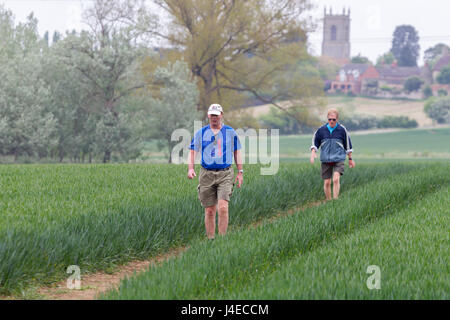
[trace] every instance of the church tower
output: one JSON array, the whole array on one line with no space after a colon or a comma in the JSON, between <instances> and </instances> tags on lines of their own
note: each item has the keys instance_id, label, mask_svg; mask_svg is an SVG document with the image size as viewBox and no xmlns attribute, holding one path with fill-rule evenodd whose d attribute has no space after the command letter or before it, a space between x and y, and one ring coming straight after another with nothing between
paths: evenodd
<instances>
[{"instance_id":1,"label":"church tower","mask_svg":"<svg viewBox=\"0 0 450 320\"><path fill-rule=\"evenodd\" d=\"M350 10L349 8L346 14L344 7L342 14L333 14L331 7L328 14L325 6L324 13L323 38L322 49L322 56L331 58L340 64L344 64L350 62Z\"/></svg>"}]
</instances>

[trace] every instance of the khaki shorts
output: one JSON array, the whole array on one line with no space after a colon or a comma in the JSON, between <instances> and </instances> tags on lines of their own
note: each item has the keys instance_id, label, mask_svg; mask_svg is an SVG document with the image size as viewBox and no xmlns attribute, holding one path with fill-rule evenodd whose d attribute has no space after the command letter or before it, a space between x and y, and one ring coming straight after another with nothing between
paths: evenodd
<instances>
[{"instance_id":1,"label":"khaki shorts","mask_svg":"<svg viewBox=\"0 0 450 320\"><path fill-rule=\"evenodd\" d=\"M200 172L198 190L198 197L203 207L209 207L213 206L217 204L219 199L229 201L231 197L234 183L234 172L231 166L230 167L222 171L207 170L202 167Z\"/></svg>"},{"instance_id":2,"label":"khaki shorts","mask_svg":"<svg viewBox=\"0 0 450 320\"><path fill-rule=\"evenodd\" d=\"M326 180L331 179L334 172L339 172L341 176L344 174L345 167L345 163L343 162L330 163L326 163L322 162L321 167L322 180Z\"/></svg>"}]
</instances>

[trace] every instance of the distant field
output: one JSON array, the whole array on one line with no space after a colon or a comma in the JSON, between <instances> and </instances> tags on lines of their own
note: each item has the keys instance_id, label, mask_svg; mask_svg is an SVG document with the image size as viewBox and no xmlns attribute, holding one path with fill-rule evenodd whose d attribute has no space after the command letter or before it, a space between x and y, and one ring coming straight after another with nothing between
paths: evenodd
<instances>
[{"instance_id":1,"label":"distant field","mask_svg":"<svg viewBox=\"0 0 450 320\"><path fill-rule=\"evenodd\" d=\"M320 115L323 120L326 116L326 109L331 108L336 108L350 115L353 114L362 114L371 115L379 117L390 115L399 116L407 116L418 121L419 127L430 126L433 124L431 119L428 118L423 111L424 105L424 101L397 100L381 99L373 99L357 97L327 97L328 104L325 109L325 113ZM268 113L271 107L270 105L261 105L263 106L252 107L247 109L255 118Z\"/></svg>"},{"instance_id":2,"label":"distant field","mask_svg":"<svg viewBox=\"0 0 450 320\"><path fill-rule=\"evenodd\" d=\"M415 158L450 158L450 126L449 128L429 129L418 129L402 130L395 132L359 135L350 133L353 145L354 153L354 158L372 158L376 159L383 158L394 158L398 159ZM309 158L312 139L312 135L292 136L280 136L280 158L287 160L290 158Z\"/></svg>"},{"instance_id":3,"label":"distant field","mask_svg":"<svg viewBox=\"0 0 450 320\"><path fill-rule=\"evenodd\" d=\"M374 99L342 96L344 97L328 97L328 106L324 110L331 107L337 108L347 114L363 114L381 117L386 115L407 116L419 122L419 129L376 129L369 132L350 132L354 145L355 157L367 159L407 159L428 158L441 159L450 158L450 127L432 127L432 121L423 112L424 101L418 101ZM311 143L312 134L295 136L280 136L280 161L294 161L298 159L305 159L309 157L309 150ZM156 143L149 143L146 152L148 156L145 161L154 162L165 162L167 158L163 153L157 150ZM245 109L255 116L260 116L269 112L271 107L266 105ZM321 116L325 122L326 114L322 114Z\"/></svg>"},{"instance_id":4,"label":"distant field","mask_svg":"<svg viewBox=\"0 0 450 320\"><path fill-rule=\"evenodd\" d=\"M353 143L355 159L446 159L450 158L450 126L433 129L388 129L368 133L360 132L349 132ZM310 149L313 133L307 135L285 136L280 136L280 144L279 149L281 162L303 161L309 158L310 154ZM168 162L163 153L157 153L156 144L149 144L148 151L149 156L145 161L154 162ZM246 146L247 162L248 164L249 143L247 138ZM270 144L268 148L270 151Z\"/></svg>"},{"instance_id":5,"label":"distant field","mask_svg":"<svg viewBox=\"0 0 450 320\"><path fill-rule=\"evenodd\" d=\"M431 119L429 119L423 111L424 105L424 101L397 100L379 99L372 99L356 97L328 97L328 107L337 108L347 113L352 114L354 113L371 115L379 117L390 115L397 116L406 116L417 121L420 127L429 126L433 124Z\"/></svg>"}]
</instances>

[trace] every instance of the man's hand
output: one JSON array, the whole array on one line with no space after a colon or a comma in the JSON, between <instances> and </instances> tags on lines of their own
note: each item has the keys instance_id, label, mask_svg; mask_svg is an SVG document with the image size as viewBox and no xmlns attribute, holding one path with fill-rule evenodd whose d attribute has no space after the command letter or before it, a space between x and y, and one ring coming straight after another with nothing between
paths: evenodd
<instances>
[{"instance_id":1,"label":"man's hand","mask_svg":"<svg viewBox=\"0 0 450 320\"><path fill-rule=\"evenodd\" d=\"M196 177L196 174L194 169L189 169L188 174L188 178L190 179L194 179L192 178Z\"/></svg>"},{"instance_id":2,"label":"man's hand","mask_svg":"<svg viewBox=\"0 0 450 320\"><path fill-rule=\"evenodd\" d=\"M349 168L355 168L355 162L353 160L349 160Z\"/></svg>"},{"instance_id":3,"label":"man's hand","mask_svg":"<svg viewBox=\"0 0 450 320\"><path fill-rule=\"evenodd\" d=\"M235 179L235 184L236 182L237 180L238 182L238 188L240 188L243 182L243 173L238 173L238 174Z\"/></svg>"},{"instance_id":4,"label":"man's hand","mask_svg":"<svg viewBox=\"0 0 450 320\"><path fill-rule=\"evenodd\" d=\"M310 162L312 164L314 164L314 159L318 157L317 156L315 149L312 149L311 153Z\"/></svg>"}]
</instances>

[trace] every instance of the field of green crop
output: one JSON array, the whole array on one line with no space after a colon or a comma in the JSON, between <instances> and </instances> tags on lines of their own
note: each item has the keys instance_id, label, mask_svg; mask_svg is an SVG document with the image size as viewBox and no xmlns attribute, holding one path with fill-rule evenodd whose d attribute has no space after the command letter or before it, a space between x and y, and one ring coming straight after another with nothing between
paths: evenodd
<instances>
[{"instance_id":1,"label":"field of green crop","mask_svg":"<svg viewBox=\"0 0 450 320\"><path fill-rule=\"evenodd\" d=\"M188 181L186 166L153 165L8 165L0 167L0 291L3 294L13 293L33 284L47 284L66 277L66 268L70 265L79 265L83 274L97 270L105 270L134 259L144 259L154 256L171 248L204 238L203 213L196 194L197 181ZM319 167L302 164L283 165L276 176L260 176L259 166L246 166L245 187L241 189L236 188L230 206L230 228L236 228L273 215L282 210L322 198L322 187L319 175ZM344 183L343 191L367 182L366 178L377 179L381 176L414 170L414 166L393 165L382 169L376 166L349 173Z\"/></svg>"},{"instance_id":2,"label":"field of green crop","mask_svg":"<svg viewBox=\"0 0 450 320\"><path fill-rule=\"evenodd\" d=\"M368 222L364 217L371 214L367 209L372 206L374 219L384 215L386 209L401 208L409 201L448 185L449 167L442 163L415 162L405 163L388 163L362 164L353 170L347 170L342 180L342 201L331 203L300 216L315 218L311 220L283 220L299 229L283 229L279 223L250 232L245 231L250 224L275 215L281 211L304 205L323 198L322 183L319 172L319 163L313 166L303 163L282 164L276 176L261 176L259 165L247 165L243 189L235 189L230 205L230 233L225 242L217 238L215 249L206 247L203 214L196 192L197 181L188 181L186 165L0 165L0 294L19 294L23 289L52 283L67 278L66 269L69 265L79 265L83 274L101 270L107 270L132 260L150 258L175 247L187 245L192 247L185 256L193 255L199 262L180 268L192 273L168 291L169 295L155 295L166 298L186 298L200 296L210 288L208 283L195 296L178 288L189 288L189 279L195 282L199 268L204 272L219 272L216 284L220 287L227 284L221 280L222 266L203 259L204 250L214 250L214 254L206 253L211 259L240 250L238 255L227 261L241 277L246 277L246 272L240 272L241 264L260 266L257 270L272 270L270 265L276 265L294 254L290 250L309 250L322 241L327 241ZM348 201L356 201L355 211L345 209L345 215L335 215L328 212L338 205L345 206ZM162 289L165 279L171 284L170 274L165 267L160 269L161 279L157 280ZM284 236L291 234L303 235L300 244L294 236L285 249ZM263 261L249 262L247 258L252 256ZM274 252L273 259L263 255ZM223 292L211 290L212 296ZM242 262L241 255L248 256ZM265 230L276 227L277 231Z\"/></svg>"},{"instance_id":3,"label":"field of green crop","mask_svg":"<svg viewBox=\"0 0 450 320\"><path fill-rule=\"evenodd\" d=\"M230 299L395 299L446 299L450 297L449 237L448 228L450 221L449 213L450 201L448 188L421 197L418 201L414 201L398 212L381 217L378 222L367 225L351 234L345 235L325 245L317 250L298 256L267 277L254 281L241 291L235 289L224 291L215 297ZM373 264L380 268L380 290L369 290L366 283L369 276L366 269Z\"/></svg>"},{"instance_id":4,"label":"field of green crop","mask_svg":"<svg viewBox=\"0 0 450 320\"><path fill-rule=\"evenodd\" d=\"M216 239L213 243L197 242L180 257L169 261L160 266L153 266L145 273L122 281L120 288L101 296L106 299L218 299L241 298L268 299L273 298L291 299L304 298L358 299L362 298L413 299L449 299L448 191L450 184L450 166L439 164L404 164L387 174L391 164L365 165L347 175L344 191L340 200L306 210L254 229L236 231L223 238ZM366 286L366 268L370 265L378 265L382 271L382 290L370 291Z\"/></svg>"}]
</instances>

